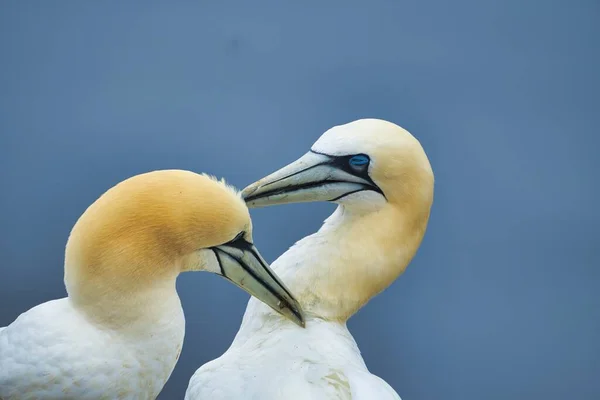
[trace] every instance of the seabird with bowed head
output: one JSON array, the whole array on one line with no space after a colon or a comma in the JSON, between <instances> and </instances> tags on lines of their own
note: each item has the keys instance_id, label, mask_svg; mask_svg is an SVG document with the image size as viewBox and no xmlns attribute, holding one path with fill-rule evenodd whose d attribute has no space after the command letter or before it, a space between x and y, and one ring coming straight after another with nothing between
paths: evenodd
<instances>
[{"instance_id":1,"label":"seabird with bowed head","mask_svg":"<svg viewBox=\"0 0 600 400\"><path fill-rule=\"evenodd\" d=\"M221 357L202 366L190 380L186 400L210 399L214 400L253 399L268 400L327 399L378 400L399 399L398 394L382 379L370 373L352 336L346 326L346 321L372 298L385 289L405 270L421 243L427 226L433 199L434 177L429 161L421 145L409 132L390 122L373 119L363 119L332 128L323 134L302 158L245 188L243 195L250 208L289 203L323 201L338 203L338 207L317 232L299 241L272 264L273 269L292 291L305 311L307 329L299 329L253 299L250 300L239 331L228 351Z\"/></svg>"},{"instance_id":2,"label":"seabird with bowed head","mask_svg":"<svg viewBox=\"0 0 600 400\"><path fill-rule=\"evenodd\" d=\"M220 274L299 325L304 325L302 312L297 302L280 280L272 272L252 242L252 225L248 210L238 192L224 183L207 176L179 170L163 170L137 175L120 183L106 192L86 210L73 227L66 246L64 280L69 297L43 303L22 314L11 324L0 331L0 398L4 400L21 399L155 399L167 381L179 357L183 342L185 326L184 315L176 289L176 279L180 273L188 271L207 271Z\"/></svg>"}]
</instances>

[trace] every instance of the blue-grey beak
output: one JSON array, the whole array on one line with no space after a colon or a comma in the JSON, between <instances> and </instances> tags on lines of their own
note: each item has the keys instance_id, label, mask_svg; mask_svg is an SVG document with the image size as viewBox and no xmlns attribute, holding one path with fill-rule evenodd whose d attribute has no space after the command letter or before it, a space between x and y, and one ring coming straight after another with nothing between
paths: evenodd
<instances>
[{"instance_id":1,"label":"blue-grey beak","mask_svg":"<svg viewBox=\"0 0 600 400\"><path fill-rule=\"evenodd\" d=\"M367 161L362 165L354 165L348 161L355 156L333 156L311 151L294 162L248 186L243 190L242 195L249 208L256 208L280 204L306 202L323 201L335 202L350 194L368 190L384 194L368 175L369 160L367 156L361 155Z\"/></svg>"},{"instance_id":2,"label":"blue-grey beak","mask_svg":"<svg viewBox=\"0 0 600 400\"><path fill-rule=\"evenodd\" d=\"M257 249L253 244L244 239L241 234L232 241L212 248L219 265L221 275L233 283L286 317L301 327L305 327L305 319L299 303L285 285L270 268Z\"/></svg>"}]
</instances>

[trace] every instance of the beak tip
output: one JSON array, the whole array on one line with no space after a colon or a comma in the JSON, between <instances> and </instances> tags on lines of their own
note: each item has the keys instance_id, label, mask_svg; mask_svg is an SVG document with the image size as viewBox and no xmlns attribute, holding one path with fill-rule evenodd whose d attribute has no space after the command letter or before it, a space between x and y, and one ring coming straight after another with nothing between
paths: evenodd
<instances>
[{"instance_id":1,"label":"beak tip","mask_svg":"<svg viewBox=\"0 0 600 400\"><path fill-rule=\"evenodd\" d=\"M296 318L293 318L293 322L297 325L302 328L306 328L306 322L304 316L301 314L295 315Z\"/></svg>"},{"instance_id":2,"label":"beak tip","mask_svg":"<svg viewBox=\"0 0 600 400\"><path fill-rule=\"evenodd\" d=\"M300 319L300 327L305 328L306 328L306 323L304 317L301 321Z\"/></svg>"},{"instance_id":3,"label":"beak tip","mask_svg":"<svg viewBox=\"0 0 600 400\"><path fill-rule=\"evenodd\" d=\"M294 322L302 328L306 328L306 320L303 312L299 305L296 302L293 314L296 318L295 317Z\"/></svg>"},{"instance_id":4,"label":"beak tip","mask_svg":"<svg viewBox=\"0 0 600 400\"><path fill-rule=\"evenodd\" d=\"M298 304L295 301L294 304L289 303L282 307L280 305L278 312L285 316L288 319L294 323L302 328L306 328L306 320L302 310Z\"/></svg>"}]
</instances>

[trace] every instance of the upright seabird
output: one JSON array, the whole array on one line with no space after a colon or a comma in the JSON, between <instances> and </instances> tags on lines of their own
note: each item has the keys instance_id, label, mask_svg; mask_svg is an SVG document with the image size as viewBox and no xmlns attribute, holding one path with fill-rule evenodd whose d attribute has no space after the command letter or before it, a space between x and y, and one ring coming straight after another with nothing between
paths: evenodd
<instances>
[{"instance_id":1,"label":"upright seabird","mask_svg":"<svg viewBox=\"0 0 600 400\"><path fill-rule=\"evenodd\" d=\"M304 324L300 308L288 290L272 272L252 243L252 225L246 205L234 189L210 177L180 170L167 170L141 174L126 180L107 191L84 212L72 230L66 247L64 280L69 297L43 303L22 314L11 324L0 331L0 398L4 400L22 399L154 399L159 394L178 360L184 337L184 316L174 283L181 272L204 270L220 274L299 324Z\"/></svg>"},{"instance_id":2,"label":"upright seabird","mask_svg":"<svg viewBox=\"0 0 600 400\"><path fill-rule=\"evenodd\" d=\"M390 285L405 269L417 251L425 232L433 199L434 176L428 159L419 142L409 132L394 124L383 120L363 119L332 128L322 135L307 154L291 164L247 187L242 193L249 207L260 207L294 202L329 201L337 203L338 207L317 232L299 241L273 263L272 267L298 299L306 314L306 329L300 329L253 299L249 303L240 329L231 346L223 356L202 366L190 380L186 400L210 399L215 400L232 399L262 400L333 399L376 400L399 399L398 394L383 380L369 372L345 321L372 298Z\"/></svg>"}]
</instances>

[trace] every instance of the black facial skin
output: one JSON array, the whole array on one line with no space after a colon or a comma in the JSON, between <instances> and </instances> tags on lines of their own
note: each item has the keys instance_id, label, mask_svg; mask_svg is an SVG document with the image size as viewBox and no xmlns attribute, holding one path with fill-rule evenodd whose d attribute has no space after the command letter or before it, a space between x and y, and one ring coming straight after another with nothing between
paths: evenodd
<instances>
[{"instance_id":1,"label":"black facial skin","mask_svg":"<svg viewBox=\"0 0 600 400\"><path fill-rule=\"evenodd\" d=\"M327 201L336 201L351 194L368 190L375 191L385 197L384 193L375 183L368 174L368 168L371 160L363 165L350 165L350 159L358 155L365 156L368 160L368 156L363 154L356 154L340 156L333 156L315 151L311 150L312 153L318 154L327 157L327 159L317 164L311 166L301 171L296 172L271 183L274 183L317 167L327 165L340 169L347 173L358 177L369 183L363 184L361 188L344 194L335 198L330 199ZM275 189L271 191L266 191L257 196L250 195L244 199L247 203L258 198L281 194L288 192L318 187L326 184L339 183L345 183L345 181L330 179L324 179L324 180Z\"/></svg>"},{"instance_id":2,"label":"black facial skin","mask_svg":"<svg viewBox=\"0 0 600 400\"><path fill-rule=\"evenodd\" d=\"M285 304L286 300L281 297L278 293L259 276L241 259L225 251L218 246L216 246L211 248L218 262L221 273L222 276L228 280L230 280L224 267L221 258L224 255L235 259L243 269L264 287L268 289L272 294ZM246 231L242 231L235 236L235 238L221 246L225 245L231 247L241 250L244 253L251 253L261 264L274 281L279 281L271 272L267 266L262 261L253 244L245 239ZM291 308L290 309L300 320L302 317L295 309ZM293 298L292 294L284 288L289 297Z\"/></svg>"}]
</instances>

